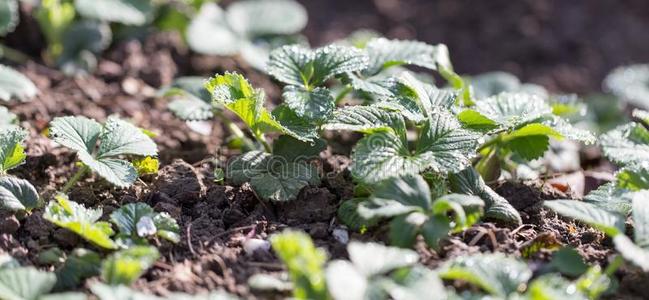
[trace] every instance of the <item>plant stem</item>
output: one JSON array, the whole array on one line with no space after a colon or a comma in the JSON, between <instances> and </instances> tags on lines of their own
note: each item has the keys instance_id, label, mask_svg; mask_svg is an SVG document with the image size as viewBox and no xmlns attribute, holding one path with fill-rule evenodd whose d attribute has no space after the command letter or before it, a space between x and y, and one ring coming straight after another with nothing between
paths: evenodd
<instances>
[{"instance_id":1,"label":"plant stem","mask_svg":"<svg viewBox=\"0 0 649 300\"><path fill-rule=\"evenodd\" d=\"M623 263L624 262L623 258L619 255L617 256L616 256L614 260L608 265L604 271L604 273L610 277L612 277L617 270Z\"/></svg>"},{"instance_id":2,"label":"plant stem","mask_svg":"<svg viewBox=\"0 0 649 300\"><path fill-rule=\"evenodd\" d=\"M4 45L0 44L0 56L16 63L24 64L25 63L29 60L29 56L17 50L11 48Z\"/></svg>"},{"instance_id":3,"label":"plant stem","mask_svg":"<svg viewBox=\"0 0 649 300\"><path fill-rule=\"evenodd\" d=\"M242 140L242 141L245 145L245 147L251 150L256 148L254 144L252 142L239 127L233 122L227 118L225 116L221 111L215 111L215 115L219 117L219 118L224 124L227 127L231 134L238 138Z\"/></svg>"},{"instance_id":4,"label":"plant stem","mask_svg":"<svg viewBox=\"0 0 649 300\"><path fill-rule=\"evenodd\" d=\"M89 170L89 166L83 165L85 166L81 167L65 185L62 189L62 193L67 194L67 193Z\"/></svg>"},{"instance_id":5,"label":"plant stem","mask_svg":"<svg viewBox=\"0 0 649 300\"><path fill-rule=\"evenodd\" d=\"M255 135L256 138L259 143L263 146L265 151L269 153L273 152L272 151L272 149L270 145L266 140L266 139L263 133Z\"/></svg>"},{"instance_id":6,"label":"plant stem","mask_svg":"<svg viewBox=\"0 0 649 300\"><path fill-rule=\"evenodd\" d=\"M501 137L502 136L498 135L497 136L488 141L479 147L477 151L479 154L483 150L491 146L500 142L501 141Z\"/></svg>"}]
</instances>

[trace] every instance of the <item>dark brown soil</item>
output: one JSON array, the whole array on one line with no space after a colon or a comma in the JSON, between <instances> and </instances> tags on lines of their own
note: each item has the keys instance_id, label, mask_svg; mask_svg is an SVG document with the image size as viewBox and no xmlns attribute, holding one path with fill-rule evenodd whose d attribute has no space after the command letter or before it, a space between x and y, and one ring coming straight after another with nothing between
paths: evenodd
<instances>
[{"instance_id":1,"label":"dark brown soil","mask_svg":"<svg viewBox=\"0 0 649 300\"><path fill-rule=\"evenodd\" d=\"M125 41L113 46L100 61L98 71L91 76L71 78L41 64L39 59L17 67L37 84L41 92L31 103L9 105L31 134L27 144L28 161L12 174L32 181L46 200L62 186L75 170L75 156L41 135L53 117L69 115L85 115L102 121L114 113L156 133L162 167L157 176L146 177L131 188L118 191L94 176L84 180L71 192L70 199L87 205L102 206L106 216L122 204L141 201L178 219L182 234L181 243L157 242L163 258L134 285L137 289L163 295L173 291L197 292L221 288L248 298L265 297L251 293L245 281L255 273L281 274L283 267L273 254L261 251L246 254L242 245L250 238L266 239L269 235L288 227L305 230L334 258L346 257L345 246L332 235L333 230L344 230L334 216L340 201L352 197L353 185L346 169L350 162L346 154L355 136L332 136L331 148L321 154L322 168L327 175L321 186L304 189L296 201L282 205L273 205L259 201L249 186L220 185L214 182L212 157L233 155L220 149L227 133L217 119L209 136L195 133L166 110L166 101L155 97L155 91L179 75L209 75L227 70L243 72L255 86L264 88L271 99L279 98L280 88L266 76L252 69L239 59L206 57L190 53L176 34L157 33L142 41ZM642 1L599 0L595 1L495 1L358 0L303 1L312 18L305 33L314 44L319 45L345 36L355 29L370 27L391 37L414 38L429 42L448 44L457 70L466 74L503 69L555 90L570 92L589 92L598 90L602 78L609 69L619 64L649 60L649 40L641 38L649 27L649 5ZM416 247L425 265L434 267L449 258L468 253L500 251L542 262L552 259L550 251L526 252L532 243L569 245L577 249L589 263L607 264L611 253L611 241L593 229L559 217L541 206L543 200L572 197L540 182L500 183L494 187L522 213L524 225L514 229L490 223L479 224L462 233L451 236L437 253L420 242ZM0 215L0 248L26 264L36 264L38 252L57 246L67 252L78 246L92 247L68 232L57 228L42 218L42 211L38 210L22 220ZM43 47L34 23L25 15L17 31L5 41L36 57ZM620 273L622 297L642 299L649 278L623 269ZM385 235L379 230L363 234L349 233L353 239L368 240Z\"/></svg>"}]
</instances>

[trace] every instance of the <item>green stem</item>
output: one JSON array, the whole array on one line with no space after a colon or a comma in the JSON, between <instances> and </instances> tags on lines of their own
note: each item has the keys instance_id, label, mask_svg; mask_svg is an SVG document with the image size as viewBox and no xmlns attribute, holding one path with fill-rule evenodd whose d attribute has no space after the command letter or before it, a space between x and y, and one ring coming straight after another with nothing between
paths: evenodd
<instances>
[{"instance_id":1,"label":"green stem","mask_svg":"<svg viewBox=\"0 0 649 300\"><path fill-rule=\"evenodd\" d=\"M226 117L225 116L221 111L215 111L215 115L219 117L219 118L224 124L227 127L231 134L238 138L242 140L242 142L246 145L244 146L250 150L251 150L256 148L254 144L252 142L239 127L233 122Z\"/></svg>"},{"instance_id":2,"label":"green stem","mask_svg":"<svg viewBox=\"0 0 649 300\"><path fill-rule=\"evenodd\" d=\"M604 272L607 276L612 277L619 267L621 267L624 261L622 257L619 255L617 256L616 256L614 260L608 265L604 271Z\"/></svg>"},{"instance_id":3,"label":"green stem","mask_svg":"<svg viewBox=\"0 0 649 300\"><path fill-rule=\"evenodd\" d=\"M0 44L0 57L2 57L17 63L23 64L30 60L29 56L17 50L11 48L4 45Z\"/></svg>"},{"instance_id":4,"label":"green stem","mask_svg":"<svg viewBox=\"0 0 649 300\"><path fill-rule=\"evenodd\" d=\"M268 153L272 153L272 149L270 145L266 140L265 136L262 132L261 134L256 134L255 136L258 142L263 146L265 151Z\"/></svg>"},{"instance_id":5,"label":"green stem","mask_svg":"<svg viewBox=\"0 0 649 300\"><path fill-rule=\"evenodd\" d=\"M479 153L483 151L485 149L493 145L500 143L502 138L500 137L502 136L498 135L497 136L488 141L479 147L477 151Z\"/></svg>"},{"instance_id":6,"label":"green stem","mask_svg":"<svg viewBox=\"0 0 649 300\"><path fill-rule=\"evenodd\" d=\"M90 170L88 166L84 165L85 166L81 167L65 185L62 189L62 193L67 194L67 193L84 175Z\"/></svg>"}]
</instances>

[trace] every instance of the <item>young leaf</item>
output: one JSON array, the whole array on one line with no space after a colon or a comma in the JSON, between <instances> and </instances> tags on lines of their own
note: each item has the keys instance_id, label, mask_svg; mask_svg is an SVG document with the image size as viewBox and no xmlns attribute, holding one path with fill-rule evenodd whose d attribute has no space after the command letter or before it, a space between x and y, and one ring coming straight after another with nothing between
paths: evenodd
<instances>
[{"instance_id":1,"label":"young leaf","mask_svg":"<svg viewBox=\"0 0 649 300\"><path fill-rule=\"evenodd\" d=\"M9 170L22 164L26 157L22 143L26 135L26 132L18 128L12 129L0 129L0 175L5 173Z\"/></svg>"},{"instance_id":2,"label":"young leaf","mask_svg":"<svg viewBox=\"0 0 649 300\"><path fill-rule=\"evenodd\" d=\"M543 205L563 216L576 219L577 220L585 223L605 233L610 236L615 236L624 231L624 219L619 215L608 211L589 203L575 200L554 200L550 201L545 201Z\"/></svg>"},{"instance_id":3,"label":"young leaf","mask_svg":"<svg viewBox=\"0 0 649 300\"><path fill-rule=\"evenodd\" d=\"M118 248L110 237L114 233L109 223L97 220L102 216L102 208L93 209L89 209L80 204L69 200L65 195L59 194L47 205L43 214L43 218L61 227L69 230L77 234L92 243L103 248L112 249Z\"/></svg>"},{"instance_id":4,"label":"young leaf","mask_svg":"<svg viewBox=\"0 0 649 300\"><path fill-rule=\"evenodd\" d=\"M110 216L111 222L115 224L119 230L120 234L136 239L141 238L145 238L150 235L157 235L174 243L180 242L179 227L176 221L166 213L156 213L150 206L145 203L129 203L114 211ZM146 230L141 227L147 226L146 222L149 222L152 230Z\"/></svg>"},{"instance_id":5,"label":"young leaf","mask_svg":"<svg viewBox=\"0 0 649 300\"><path fill-rule=\"evenodd\" d=\"M507 298L510 293L517 291L520 286L528 281L532 277L532 272L525 263L513 258L508 257L501 253L496 253L492 254L476 254L469 256L460 256L445 263L440 269L439 273L441 278L448 280L462 280L474 284L494 296L502 298Z\"/></svg>"},{"instance_id":6,"label":"young leaf","mask_svg":"<svg viewBox=\"0 0 649 300\"><path fill-rule=\"evenodd\" d=\"M8 33L13 31L17 25L19 21L19 10L18 1L14 0L8 0L0 2L0 36L4 36Z\"/></svg>"},{"instance_id":7,"label":"young leaf","mask_svg":"<svg viewBox=\"0 0 649 300\"><path fill-rule=\"evenodd\" d=\"M96 19L104 21L121 23L127 25L144 25L150 18L153 11L153 6L151 2L146 0L75 0L75 6L77 10L83 17L91 19Z\"/></svg>"},{"instance_id":8,"label":"young leaf","mask_svg":"<svg viewBox=\"0 0 649 300\"><path fill-rule=\"evenodd\" d=\"M323 268L327 258L326 253L322 250L315 247L309 236L302 232L288 231L284 231L283 233L272 236L271 241L273 249L280 258L286 264L291 280L294 285L293 297L297 299L328 299L327 290Z\"/></svg>"},{"instance_id":9,"label":"young leaf","mask_svg":"<svg viewBox=\"0 0 649 300\"><path fill-rule=\"evenodd\" d=\"M477 196L483 200L486 208L485 217L499 220L508 223L523 224L519 213L506 199L499 195L488 186L487 186L482 178L474 168L470 167L458 173L449 174L449 180L450 190L457 193Z\"/></svg>"},{"instance_id":10,"label":"young leaf","mask_svg":"<svg viewBox=\"0 0 649 300\"><path fill-rule=\"evenodd\" d=\"M612 161L617 164L623 165L640 164L649 160L649 131L643 125L636 123L631 123L617 127L600 137L600 141L604 154Z\"/></svg>"},{"instance_id":11,"label":"young leaf","mask_svg":"<svg viewBox=\"0 0 649 300\"><path fill-rule=\"evenodd\" d=\"M122 284L129 285L136 281L146 270L152 266L155 261L159 258L159 252L155 247L143 246L133 246L133 247L113 253L103 261L101 269L101 277L103 281L111 285L117 285Z\"/></svg>"},{"instance_id":12,"label":"young leaf","mask_svg":"<svg viewBox=\"0 0 649 300\"><path fill-rule=\"evenodd\" d=\"M299 161L288 161L284 158L259 151L250 151L234 159L229 165L226 174L229 180L234 184L241 184L249 181L252 187L262 199L280 202L292 200L296 198L301 189L309 185L317 185L320 181L318 170L307 162Z\"/></svg>"},{"instance_id":13,"label":"young leaf","mask_svg":"<svg viewBox=\"0 0 649 300\"><path fill-rule=\"evenodd\" d=\"M502 135L501 139L503 146L527 160L532 160L541 157L547 150L549 146L549 137L554 137L561 140L563 136L552 128L543 124L533 123L532 124L528 124L507 134Z\"/></svg>"},{"instance_id":14,"label":"young leaf","mask_svg":"<svg viewBox=\"0 0 649 300\"><path fill-rule=\"evenodd\" d=\"M19 267L15 268L10 268L0 269L0 298L4 299L29 300L35 300L51 291L55 284L56 280L56 276L52 273L37 270L33 267Z\"/></svg>"},{"instance_id":15,"label":"young leaf","mask_svg":"<svg viewBox=\"0 0 649 300\"><path fill-rule=\"evenodd\" d=\"M358 49L350 47L331 45L325 47L312 50L296 45L292 45L279 48L271 52L267 69L268 73L283 83L290 85L302 86L308 90L321 85L327 80L335 75L362 70L367 68L368 58L365 53Z\"/></svg>"},{"instance_id":16,"label":"young leaf","mask_svg":"<svg viewBox=\"0 0 649 300\"><path fill-rule=\"evenodd\" d=\"M298 33L306 26L307 20L307 13L303 6L296 1L290 0L276 0L254 1L238 1L229 6L226 13L226 18L230 27L240 35L249 38L266 35L288 35Z\"/></svg>"},{"instance_id":17,"label":"young leaf","mask_svg":"<svg viewBox=\"0 0 649 300\"><path fill-rule=\"evenodd\" d=\"M31 80L17 71L7 66L0 65L0 100L8 101L12 99L16 99L24 102L29 100L38 93L38 89Z\"/></svg>"},{"instance_id":18,"label":"young leaf","mask_svg":"<svg viewBox=\"0 0 649 300\"><path fill-rule=\"evenodd\" d=\"M0 208L13 212L24 211L28 212L39 206L39 196L34 186L29 181L8 176L0 177Z\"/></svg>"},{"instance_id":19,"label":"young leaf","mask_svg":"<svg viewBox=\"0 0 649 300\"><path fill-rule=\"evenodd\" d=\"M141 156L157 156L157 146L151 139L138 128L126 122L110 116L104 126L93 120L83 117L61 117L55 119L51 122L50 135L54 141L77 152L78 158L87 166L108 181L119 187L129 187L137 178L137 169L128 161L118 157L132 155ZM101 141L98 148L97 142Z\"/></svg>"},{"instance_id":20,"label":"young leaf","mask_svg":"<svg viewBox=\"0 0 649 300\"><path fill-rule=\"evenodd\" d=\"M168 106L169 110L177 117L186 121L199 121L211 119L214 115L213 110L214 109L211 103L211 96L204 85L205 79L201 77L180 77L175 79L173 83L168 87L164 88L159 92L163 97L167 97L173 99Z\"/></svg>"},{"instance_id":21,"label":"young leaf","mask_svg":"<svg viewBox=\"0 0 649 300\"><path fill-rule=\"evenodd\" d=\"M263 91L254 89L250 84L243 76L236 73L226 73L222 75L217 75L207 81L205 86L212 95L212 99L216 102L221 104L236 114L251 130L256 137L262 138L264 133L275 131L288 134L300 140L311 142L313 138L303 133L297 133L285 127L276 120L274 116L269 113L264 106L265 96ZM302 121L300 117L296 115L289 121L297 122ZM289 116L281 116L286 118ZM303 126L308 127L308 125Z\"/></svg>"},{"instance_id":22,"label":"young leaf","mask_svg":"<svg viewBox=\"0 0 649 300\"><path fill-rule=\"evenodd\" d=\"M6 107L0 106L0 131L5 130L12 129L16 129L17 127L18 120L17 116L9 111Z\"/></svg>"}]
</instances>

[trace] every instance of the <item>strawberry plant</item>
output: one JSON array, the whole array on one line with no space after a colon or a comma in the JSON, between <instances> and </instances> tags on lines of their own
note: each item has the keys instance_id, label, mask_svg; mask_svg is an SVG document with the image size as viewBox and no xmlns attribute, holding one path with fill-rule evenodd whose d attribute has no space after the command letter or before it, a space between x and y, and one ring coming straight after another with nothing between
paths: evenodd
<instances>
[{"instance_id":1,"label":"strawberry plant","mask_svg":"<svg viewBox=\"0 0 649 300\"><path fill-rule=\"evenodd\" d=\"M488 180L498 179L502 167L514 175L517 162L523 162L539 158L547 151L550 138L560 139L567 138L590 144L595 143L595 137L589 132L572 127L568 122L553 114L553 108L539 96L533 94L505 92L485 99L476 101L475 105L459 113L458 118L466 127L483 133L487 139L478 149L482 157L476 165L476 169Z\"/></svg>"},{"instance_id":2,"label":"strawberry plant","mask_svg":"<svg viewBox=\"0 0 649 300\"><path fill-rule=\"evenodd\" d=\"M26 156L22 144L26 134L22 129L16 128L9 128L5 129L0 129L0 176L6 175L8 171L22 164L25 160Z\"/></svg>"},{"instance_id":3,"label":"strawberry plant","mask_svg":"<svg viewBox=\"0 0 649 300\"><path fill-rule=\"evenodd\" d=\"M77 156L83 165L62 189L63 194L68 191L89 171L95 172L104 179L118 187L127 187L133 184L138 176L137 169L127 160L120 157L127 156L157 156L157 145L143 131L127 122L111 116L103 125L93 120L83 117L61 117L53 120L50 125L50 137L56 142L77 152Z\"/></svg>"},{"instance_id":4,"label":"strawberry plant","mask_svg":"<svg viewBox=\"0 0 649 300\"><path fill-rule=\"evenodd\" d=\"M225 10L214 3L206 3L202 5L197 15L193 18L186 31L187 42L192 50L203 54L229 56L239 54L244 58L247 63L258 69L264 69L270 51L274 48L287 44L292 44L304 40L297 34L306 26L307 18L306 10L297 2L292 0L271 0L263 1L245 0L230 4ZM208 40L204 36L213 36Z\"/></svg>"},{"instance_id":5,"label":"strawberry plant","mask_svg":"<svg viewBox=\"0 0 649 300\"><path fill-rule=\"evenodd\" d=\"M146 243L146 238L152 236L157 236L174 243L178 243L180 239L179 232L179 227L176 221L166 213L156 213L151 207L144 203L131 203L123 206L113 212L110 217L112 223L116 225L119 230L119 234L117 235L117 239L121 239L123 244L139 244Z\"/></svg>"},{"instance_id":6,"label":"strawberry plant","mask_svg":"<svg viewBox=\"0 0 649 300\"><path fill-rule=\"evenodd\" d=\"M374 188L373 192L368 199L353 200L356 205L356 212L365 223L382 219L390 219L389 239L392 245L403 247L412 247L418 235L422 235L429 247L437 248L439 241L445 237L450 232L458 232L467 228L480 219L484 203L479 197L458 194L440 195L431 195L431 191L426 182L420 175L412 176L394 177L378 183ZM343 216L353 212L342 211Z\"/></svg>"}]
</instances>

